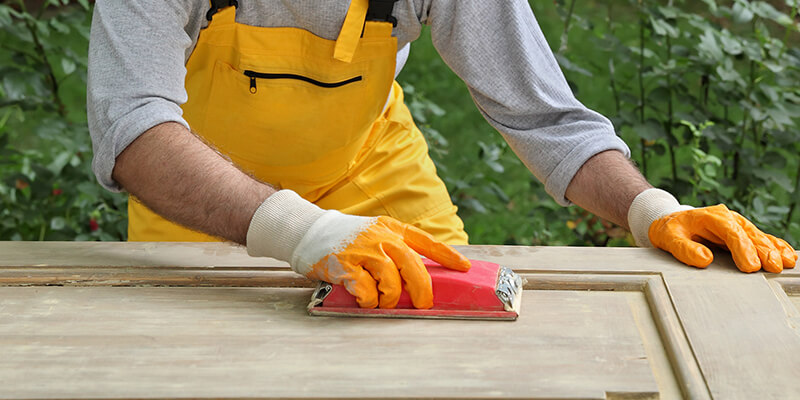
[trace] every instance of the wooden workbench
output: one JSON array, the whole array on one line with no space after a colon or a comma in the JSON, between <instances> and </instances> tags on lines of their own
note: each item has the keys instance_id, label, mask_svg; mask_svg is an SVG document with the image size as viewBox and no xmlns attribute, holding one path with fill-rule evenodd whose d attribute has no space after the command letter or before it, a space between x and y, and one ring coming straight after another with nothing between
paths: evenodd
<instances>
[{"instance_id":1,"label":"wooden workbench","mask_svg":"<svg viewBox=\"0 0 800 400\"><path fill-rule=\"evenodd\" d=\"M800 272L740 274L728 257L721 255L706 271L685 267L661 251L649 249L474 246L460 248L466 256L508 265L527 278L521 316L516 322L358 319L310 317L305 313L312 285L279 261L249 258L242 248L221 244L0 242L0 398L130 398L415 397L472 398L496 397L592 399L666 398L729 399L800 398Z\"/></svg>"}]
</instances>

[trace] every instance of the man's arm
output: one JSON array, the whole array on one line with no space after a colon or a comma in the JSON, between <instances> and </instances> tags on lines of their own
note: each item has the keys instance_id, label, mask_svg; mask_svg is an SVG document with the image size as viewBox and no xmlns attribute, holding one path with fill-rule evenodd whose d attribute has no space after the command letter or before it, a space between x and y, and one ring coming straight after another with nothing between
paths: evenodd
<instances>
[{"instance_id":1,"label":"man's arm","mask_svg":"<svg viewBox=\"0 0 800 400\"><path fill-rule=\"evenodd\" d=\"M652 187L641 174L621 152L612 150L599 153L590 158L579 170L568 186L566 192L566 197L575 204L598 216L630 230L627 217L630 206L636 196L642 192Z\"/></svg>"},{"instance_id":2,"label":"man's arm","mask_svg":"<svg viewBox=\"0 0 800 400\"><path fill-rule=\"evenodd\" d=\"M462 271L470 268L469 261L453 249L437 241L427 233L387 217L371 218L346 215L335 211L325 211L287 190L279 192L245 174L206 145L180 124L169 122L158 125L142 134L117 157L113 178L152 209L166 218L191 228L248 245L248 254L256 256L270 256L289 262L295 271L308 277L344 285L362 307L392 308L396 305L403 287L407 289L416 308L430 308L433 304L433 294L429 275L415 251L448 267Z\"/></svg>"},{"instance_id":3,"label":"man's arm","mask_svg":"<svg viewBox=\"0 0 800 400\"><path fill-rule=\"evenodd\" d=\"M420 21L430 24L432 42L443 59L466 84L476 105L489 123L498 130L521 160L544 186L546 191L561 205L570 204L565 195L568 185L582 165L591 157L603 151L614 150L629 155L629 148L616 134L612 125L608 119L584 106L575 98L552 53L528 3L524 1L467 2L455 0L430 1L430 8Z\"/></svg>"},{"instance_id":4,"label":"man's arm","mask_svg":"<svg viewBox=\"0 0 800 400\"><path fill-rule=\"evenodd\" d=\"M112 177L128 191L157 213L170 220L185 226L242 244L246 244L247 231L254 212L276 190L250 177L210 148L182 125L174 122L166 122L151 128L136 139L118 156Z\"/></svg>"}]
</instances>

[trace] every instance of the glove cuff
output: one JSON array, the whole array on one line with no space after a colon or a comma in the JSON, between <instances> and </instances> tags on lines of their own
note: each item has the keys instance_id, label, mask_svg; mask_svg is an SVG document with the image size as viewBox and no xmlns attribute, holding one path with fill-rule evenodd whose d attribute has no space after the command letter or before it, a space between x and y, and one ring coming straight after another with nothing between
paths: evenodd
<instances>
[{"instance_id":1,"label":"glove cuff","mask_svg":"<svg viewBox=\"0 0 800 400\"><path fill-rule=\"evenodd\" d=\"M280 190L269 197L261 204L252 217L247 234L247 251L250 256L263 256L275 258L289 263L295 250L312 225L324 214L325 210L305 200L291 190Z\"/></svg>"},{"instance_id":2,"label":"glove cuff","mask_svg":"<svg viewBox=\"0 0 800 400\"><path fill-rule=\"evenodd\" d=\"M642 247L653 247L650 241L648 233L650 226L656 219L675 212L694 208L690 206L681 205L676 198L669 193L663 190L655 188L651 188L642 192L634 198L627 215L628 223L636 245Z\"/></svg>"}]
</instances>

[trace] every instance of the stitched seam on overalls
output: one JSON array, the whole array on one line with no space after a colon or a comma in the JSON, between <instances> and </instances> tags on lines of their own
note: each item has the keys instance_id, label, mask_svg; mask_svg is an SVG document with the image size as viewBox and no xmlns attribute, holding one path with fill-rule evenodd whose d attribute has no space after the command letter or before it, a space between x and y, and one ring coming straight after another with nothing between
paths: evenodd
<instances>
[{"instance_id":1,"label":"stitched seam on overalls","mask_svg":"<svg viewBox=\"0 0 800 400\"><path fill-rule=\"evenodd\" d=\"M428 210L422 214L417 218L407 222L409 223L413 223L421 221L437 214L450 208L454 206L451 201L442 204L442 206L438 207L434 207Z\"/></svg>"}]
</instances>

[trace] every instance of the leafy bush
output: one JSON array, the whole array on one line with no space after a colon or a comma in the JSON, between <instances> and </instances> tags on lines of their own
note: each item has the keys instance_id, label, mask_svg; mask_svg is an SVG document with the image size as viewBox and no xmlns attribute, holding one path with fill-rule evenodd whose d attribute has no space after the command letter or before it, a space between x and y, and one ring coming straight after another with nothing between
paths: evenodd
<instances>
[{"instance_id":1,"label":"leafy bush","mask_svg":"<svg viewBox=\"0 0 800 400\"><path fill-rule=\"evenodd\" d=\"M763 229L786 237L795 245L800 244L800 216L798 211L800 94L798 0L751 1L737 0L669 1L665 3L653 0L599 1L554 0L530 3L576 95L584 104L610 117L621 135L632 148L634 158L651 182L674 193L685 203L699 206L722 202L748 216ZM0 3L0 239L51 240L119 240L125 238L125 195L107 193L96 184L90 169L91 151L85 116L86 53L91 12L87 1L48 0L41 10L27 10L21 0L12 6ZM399 78L405 87L407 103L429 141L432 156L464 220L473 243L627 245L631 241L621 229L600 220L575 207L563 208L556 204L476 110L465 87L436 54L426 32L413 46L410 59Z\"/></svg>"},{"instance_id":2,"label":"leafy bush","mask_svg":"<svg viewBox=\"0 0 800 400\"><path fill-rule=\"evenodd\" d=\"M86 123L85 99L86 71L86 57L91 13L85 0L71 6L65 1L48 1L38 10L27 10L23 1L13 5L0 5L0 130L0 240L122 240L126 234L126 199L124 195L108 193L98 185L91 171L91 145Z\"/></svg>"},{"instance_id":3,"label":"leafy bush","mask_svg":"<svg viewBox=\"0 0 800 400\"><path fill-rule=\"evenodd\" d=\"M671 1L667 4L649 1L628 1L628 9L636 11L627 16L614 13L611 2L605 4L607 19L592 24L585 20L577 24L593 33L590 42L598 51L585 58L571 57L569 35L561 40L562 55L579 67L569 72L576 87L608 85L614 109L606 110L621 134L636 152L635 157L645 175L653 182L669 190L687 204L708 205L723 202L740 211L766 230L783 235L796 245L800 235L800 225L793 211L797 204L798 144L800 137L796 128L800 118L800 49L791 46L799 41L798 0L768 2L738 0L722 2L707 0L700 2ZM570 15L565 13L565 31L569 31ZM575 2L561 5L564 11Z\"/></svg>"}]
</instances>

